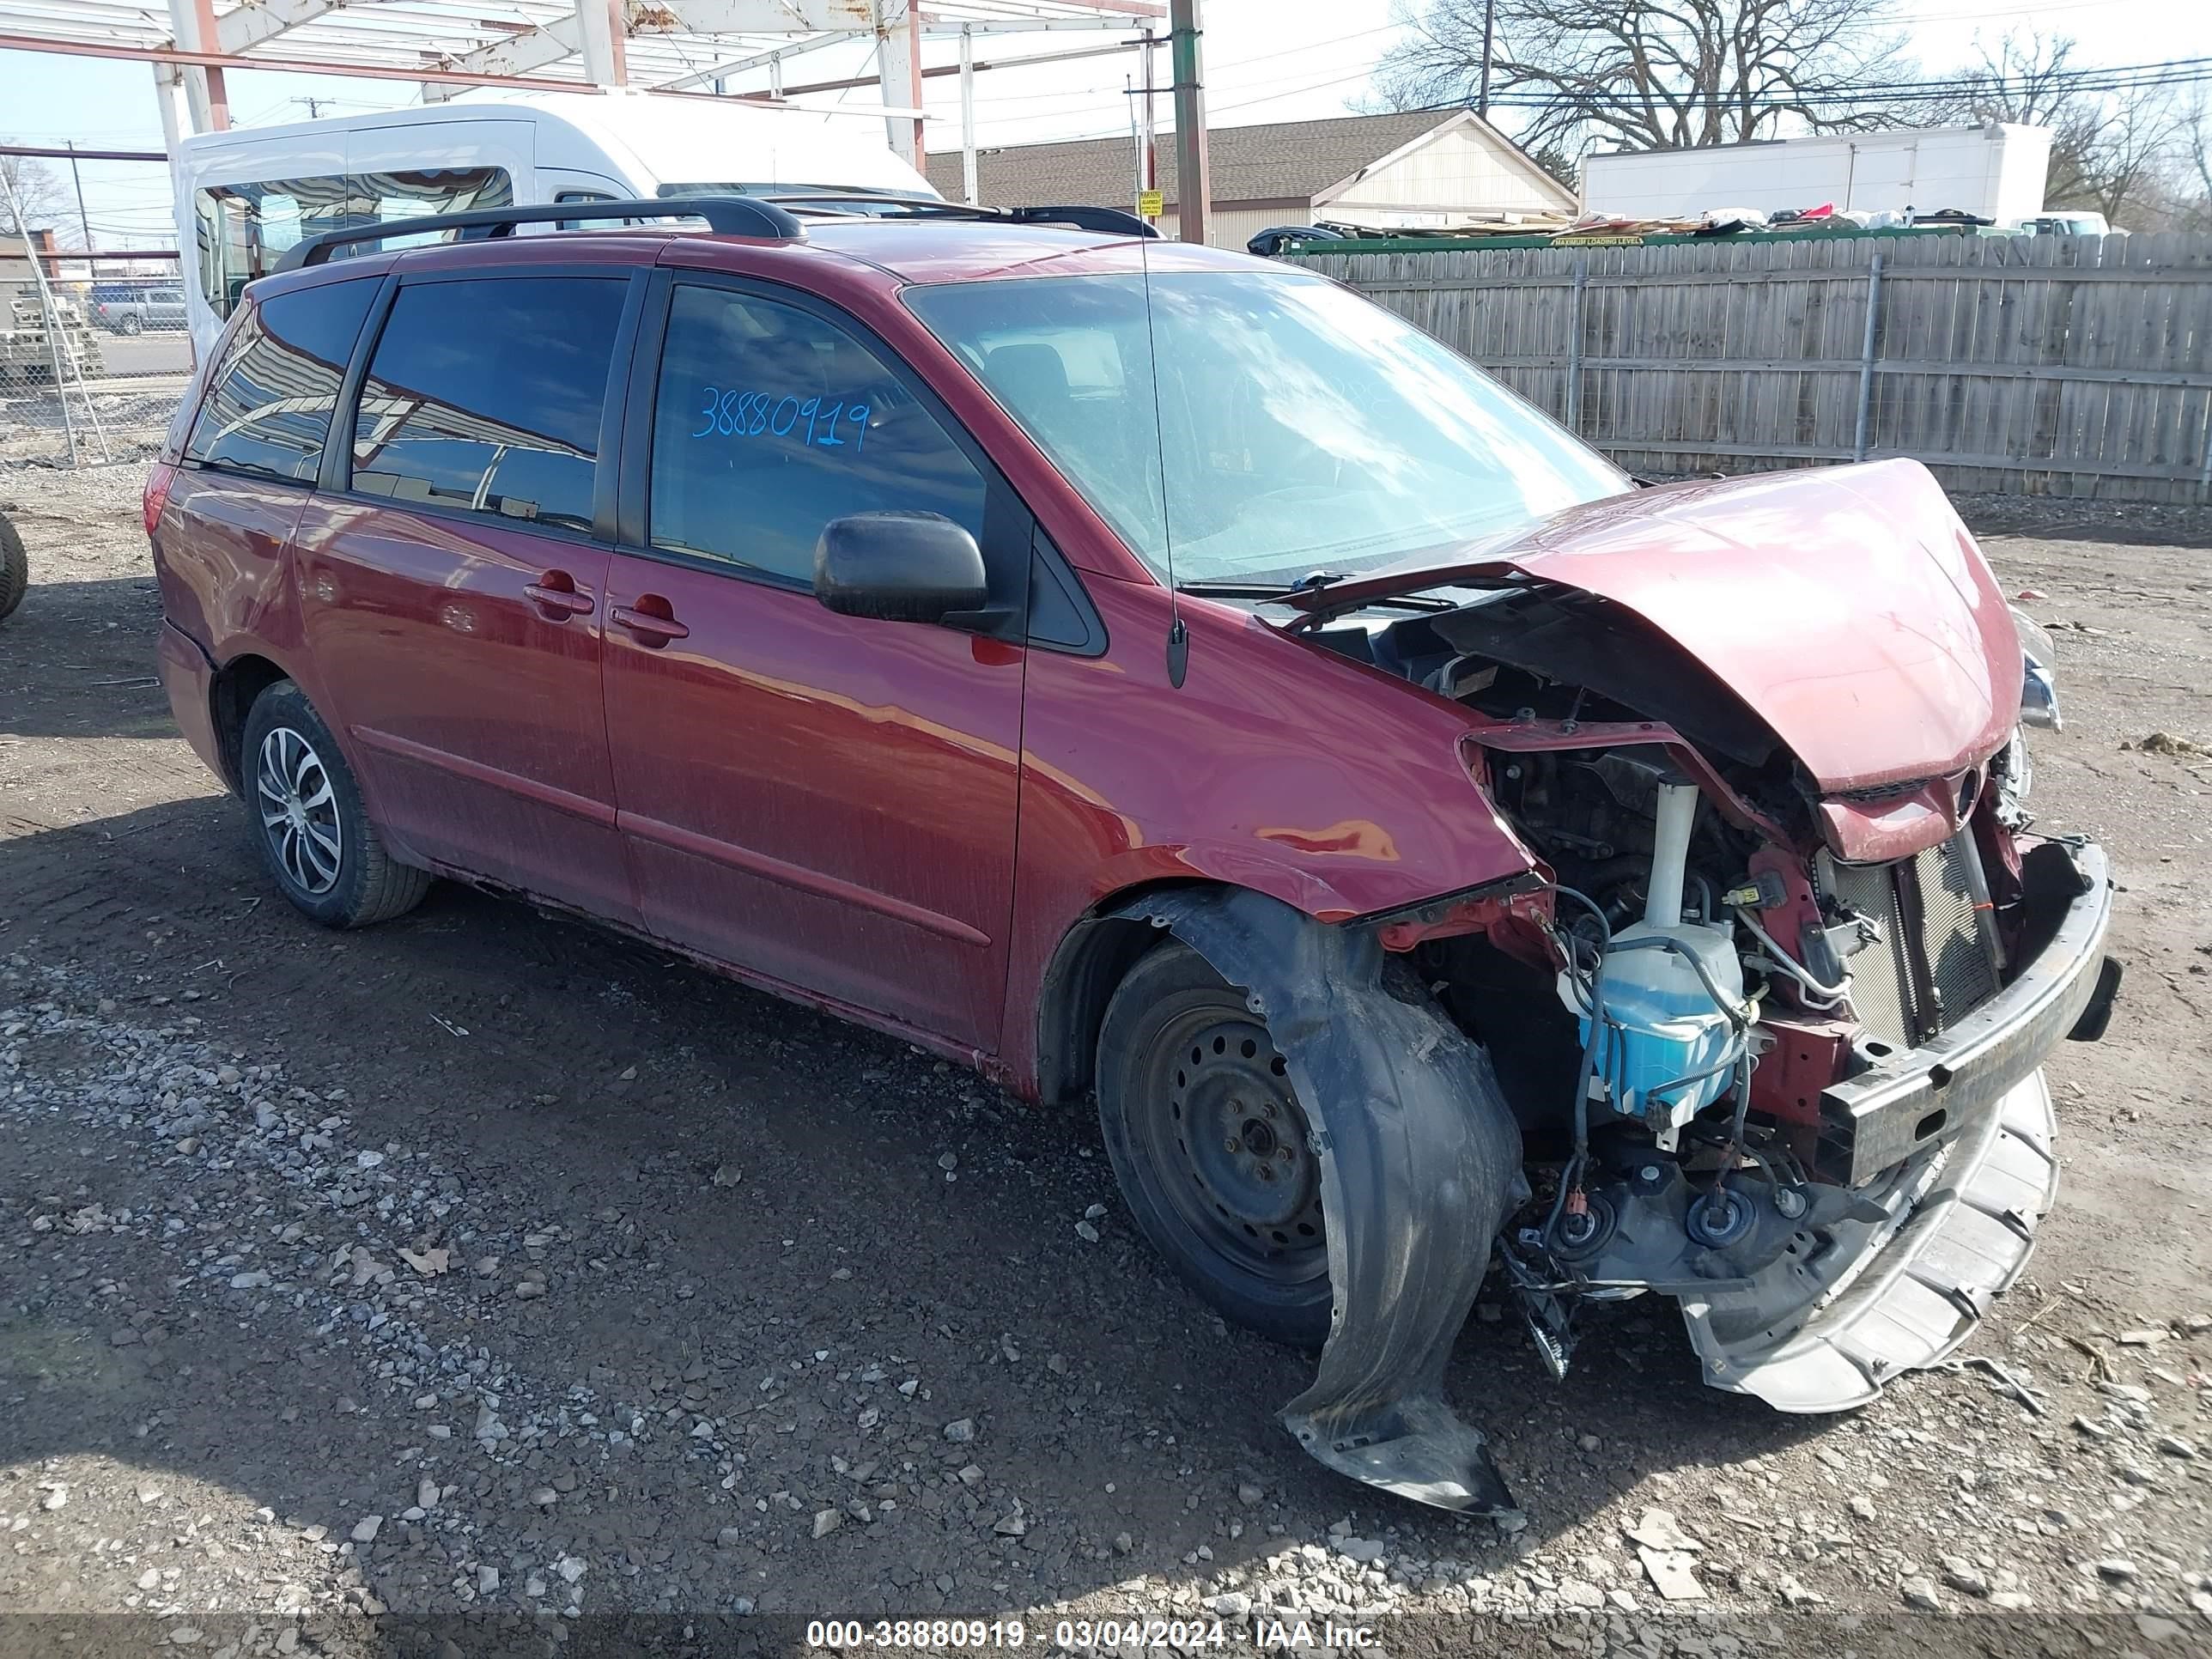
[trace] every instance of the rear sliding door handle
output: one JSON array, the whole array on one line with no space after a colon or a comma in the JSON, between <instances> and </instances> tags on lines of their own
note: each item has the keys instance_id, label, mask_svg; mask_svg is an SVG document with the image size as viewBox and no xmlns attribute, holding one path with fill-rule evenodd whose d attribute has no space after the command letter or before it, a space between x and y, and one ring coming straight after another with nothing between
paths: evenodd
<instances>
[{"instance_id":1,"label":"rear sliding door handle","mask_svg":"<svg viewBox=\"0 0 2212 1659\"><path fill-rule=\"evenodd\" d=\"M688 638L689 628L672 617L629 606L615 606L608 614L613 623L627 629L640 644L651 648L657 648L673 640Z\"/></svg>"}]
</instances>

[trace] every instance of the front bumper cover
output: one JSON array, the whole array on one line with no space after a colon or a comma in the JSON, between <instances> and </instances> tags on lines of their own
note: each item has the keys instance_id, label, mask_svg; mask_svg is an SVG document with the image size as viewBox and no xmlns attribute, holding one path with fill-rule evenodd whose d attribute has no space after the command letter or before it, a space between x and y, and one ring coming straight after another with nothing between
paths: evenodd
<instances>
[{"instance_id":1,"label":"front bumper cover","mask_svg":"<svg viewBox=\"0 0 2212 1659\"><path fill-rule=\"evenodd\" d=\"M1938 1363L1969 1335L1995 1297L2017 1277L2032 1252L2034 1231L2056 1199L2053 1113L2039 1064L2061 1039L2100 1033L2117 979L2105 960L2113 886L2104 855L2095 846L2045 846L2065 859L2064 872L2043 859L2049 877L2066 876L2075 888L2036 956L1995 999L1934 1042L1826 1091L1823 1113L1844 1112L1879 1146L1884 1125L1935 1125L1905 1157L1859 1188L1855 1214L1826 1227L1815 1251L1785 1257L1748 1279L1677 1293L1708 1382L1798 1413L1840 1411L1867 1403L1896 1374Z\"/></svg>"}]
</instances>

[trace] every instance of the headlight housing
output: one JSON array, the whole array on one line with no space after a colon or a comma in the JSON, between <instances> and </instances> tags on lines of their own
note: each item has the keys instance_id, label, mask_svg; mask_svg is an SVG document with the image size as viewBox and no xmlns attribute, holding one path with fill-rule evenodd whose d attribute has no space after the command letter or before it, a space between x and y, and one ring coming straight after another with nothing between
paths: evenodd
<instances>
[{"instance_id":1,"label":"headlight housing","mask_svg":"<svg viewBox=\"0 0 2212 1659\"><path fill-rule=\"evenodd\" d=\"M2009 607L2023 653L2024 668L2020 720L2024 725L2063 731L2063 720L2058 705L2055 686L2055 653L2049 632L2017 606Z\"/></svg>"}]
</instances>

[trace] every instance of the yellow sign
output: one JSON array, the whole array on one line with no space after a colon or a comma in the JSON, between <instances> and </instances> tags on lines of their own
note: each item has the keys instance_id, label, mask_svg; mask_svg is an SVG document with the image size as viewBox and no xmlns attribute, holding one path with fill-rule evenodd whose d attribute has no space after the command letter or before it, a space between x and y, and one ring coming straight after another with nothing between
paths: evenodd
<instances>
[{"instance_id":1,"label":"yellow sign","mask_svg":"<svg viewBox=\"0 0 2212 1659\"><path fill-rule=\"evenodd\" d=\"M1160 217L1164 213L1164 206L1163 191L1153 190L1139 192L1138 210L1139 216L1149 219Z\"/></svg>"}]
</instances>

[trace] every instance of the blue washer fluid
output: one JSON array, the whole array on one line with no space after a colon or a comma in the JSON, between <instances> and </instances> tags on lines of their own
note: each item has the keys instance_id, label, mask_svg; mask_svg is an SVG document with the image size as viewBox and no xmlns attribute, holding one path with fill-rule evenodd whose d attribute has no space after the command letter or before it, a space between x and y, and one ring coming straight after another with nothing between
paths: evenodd
<instances>
[{"instance_id":1,"label":"blue washer fluid","mask_svg":"<svg viewBox=\"0 0 2212 1659\"><path fill-rule=\"evenodd\" d=\"M1636 923L1617 933L1606 958L1602 983L1606 1025L1596 1054L1597 1074L1606 1084L1608 1101L1617 1113L1643 1118L1671 1145L1671 1133L1717 1099L1731 1083L1727 1069L1674 1090L1665 1086L1682 1078L1723 1066L1735 1041L1730 1024L1691 963L1673 950L1655 947L1626 948L1638 939L1664 935L1696 955L1716 985L1735 1000L1742 998L1741 967L1729 926L1685 922L1666 925ZM1571 986L1563 975L1560 990L1569 1006L1581 1013ZM1589 1042L1589 1016L1580 1015L1581 1040Z\"/></svg>"}]
</instances>

